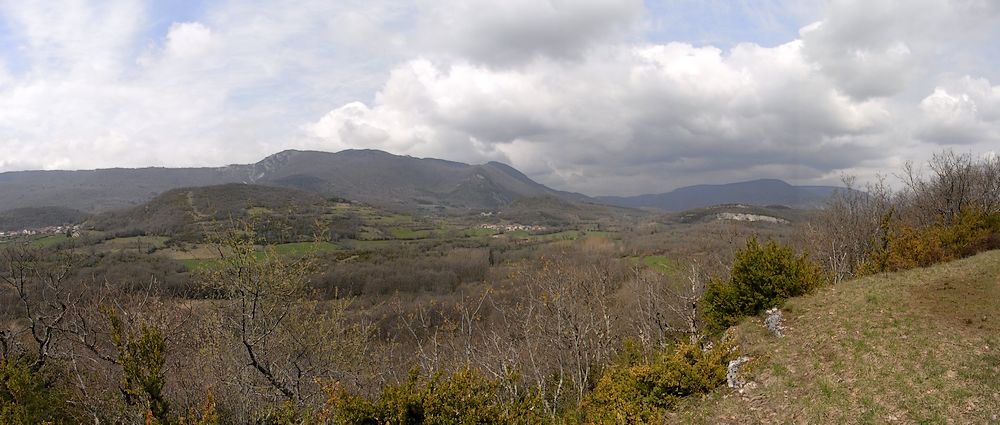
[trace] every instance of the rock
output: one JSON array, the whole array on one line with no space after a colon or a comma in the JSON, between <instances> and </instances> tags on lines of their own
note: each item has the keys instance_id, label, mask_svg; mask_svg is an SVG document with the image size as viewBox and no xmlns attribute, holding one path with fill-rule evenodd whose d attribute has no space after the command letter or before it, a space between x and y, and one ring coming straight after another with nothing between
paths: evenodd
<instances>
[{"instance_id":1,"label":"rock","mask_svg":"<svg viewBox=\"0 0 1000 425\"><path fill-rule=\"evenodd\" d=\"M729 362L727 369L727 384L729 388L738 389L736 390L742 389L745 384L740 378L740 367L751 359L747 356L740 356L740 357Z\"/></svg>"},{"instance_id":2,"label":"rock","mask_svg":"<svg viewBox=\"0 0 1000 425\"><path fill-rule=\"evenodd\" d=\"M770 333L779 338L783 336L783 332L784 327L781 311L776 307L766 311L767 316L764 321L764 323Z\"/></svg>"}]
</instances>

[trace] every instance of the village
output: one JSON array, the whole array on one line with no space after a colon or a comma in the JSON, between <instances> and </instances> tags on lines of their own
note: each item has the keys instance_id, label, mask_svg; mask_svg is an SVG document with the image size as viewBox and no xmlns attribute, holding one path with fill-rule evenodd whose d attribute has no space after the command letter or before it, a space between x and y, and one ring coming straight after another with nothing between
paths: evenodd
<instances>
[{"instance_id":1,"label":"village","mask_svg":"<svg viewBox=\"0 0 1000 425\"><path fill-rule=\"evenodd\" d=\"M492 230L494 231L505 232L521 231L538 232L546 231L547 227L536 225L508 224L481 224L480 228Z\"/></svg>"},{"instance_id":2,"label":"village","mask_svg":"<svg viewBox=\"0 0 1000 425\"><path fill-rule=\"evenodd\" d=\"M79 225L67 225L65 226L50 226L39 228L25 229L10 231L0 231L0 240L14 239L29 236L64 234L68 237L79 237Z\"/></svg>"}]
</instances>

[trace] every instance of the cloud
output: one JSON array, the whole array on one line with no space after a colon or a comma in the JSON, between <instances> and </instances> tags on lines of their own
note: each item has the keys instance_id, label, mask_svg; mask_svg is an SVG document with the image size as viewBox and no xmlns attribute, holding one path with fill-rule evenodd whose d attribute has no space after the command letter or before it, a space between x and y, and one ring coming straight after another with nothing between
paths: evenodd
<instances>
[{"instance_id":1,"label":"cloud","mask_svg":"<svg viewBox=\"0 0 1000 425\"><path fill-rule=\"evenodd\" d=\"M922 113L921 125L917 132L919 138L934 143L944 145L967 145L981 143L1000 143L1000 86L992 86L987 79L975 79L967 76L942 87L936 87L932 93L920 102L920 109Z\"/></svg>"},{"instance_id":2,"label":"cloud","mask_svg":"<svg viewBox=\"0 0 1000 425\"><path fill-rule=\"evenodd\" d=\"M958 57L967 52L966 45L987 42L994 39L1000 7L996 2L984 0L840 0L831 2L823 20L803 28L800 32L807 56L846 93L856 98L889 97L904 91L913 81L935 71L935 62L950 56Z\"/></svg>"},{"instance_id":3,"label":"cloud","mask_svg":"<svg viewBox=\"0 0 1000 425\"><path fill-rule=\"evenodd\" d=\"M156 16L147 2L136 0L25 2L0 2L0 170L164 165L203 166L251 162L285 148L381 148L391 152L474 162L502 160L549 185L593 194L659 192L687 184L776 176L802 183L834 183L841 171L867 175L910 159L919 160L944 144L959 144L970 150L994 149L999 132L995 81L1000 81L1000 52L993 41L1000 33L1000 3L987 0L844 0L799 2L767 0L752 15L745 4L672 1L645 4L638 0L463 1L343 0L209 2L201 11L178 18ZM764 28L760 43L751 42L755 28ZM796 33L789 22L813 22Z\"/></svg>"},{"instance_id":4,"label":"cloud","mask_svg":"<svg viewBox=\"0 0 1000 425\"><path fill-rule=\"evenodd\" d=\"M22 43L18 48L31 62L32 71L43 73L84 73L95 74L117 70L125 57L133 52L135 35L139 33L145 20L141 19L144 9L143 3L137 0L111 0L97 4L68 0L56 0L35 4L5 0L0 2L0 14L7 17L6 21L21 37L14 39Z\"/></svg>"},{"instance_id":5,"label":"cloud","mask_svg":"<svg viewBox=\"0 0 1000 425\"><path fill-rule=\"evenodd\" d=\"M78 168L162 165L213 165L255 161L293 142L300 123L329 109L329 104L369 95L384 79L397 51L384 27L405 11L388 2L370 6L362 2L267 2L268 8L246 2L216 3L197 21L172 23L164 34L147 34L150 10L135 0L113 0L99 4L73 1L58 3L0 2L0 19L14 32L20 54L5 59L21 62L16 71L0 73L0 154L0 170L32 168Z\"/></svg>"},{"instance_id":6,"label":"cloud","mask_svg":"<svg viewBox=\"0 0 1000 425\"><path fill-rule=\"evenodd\" d=\"M394 70L371 106L355 102L331 111L307 129L318 145L332 150L368 147L421 156L441 156L468 161L504 160L547 183L592 193L622 190L622 182L608 177L643 175L626 187L635 192L654 190L664 181L692 183L718 179L719 172L730 177L751 178L762 169L777 175L790 170L811 179L858 162L862 156L878 154L868 137L883 130L891 117L885 103L877 100L858 101L844 95L814 71L803 55L800 41L770 48L745 43L729 51L680 43L635 46L623 45L591 54L572 64L558 60L536 61L517 70L501 70L469 63L436 64L426 59L412 61Z\"/></svg>"},{"instance_id":7,"label":"cloud","mask_svg":"<svg viewBox=\"0 0 1000 425\"><path fill-rule=\"evenodd\" d=\"M570 59L579 58L584 51L610 37L626 35L634 29L644 9L643 0L509 0L500 2L487 0L425 0L420 3L417 36L428 51L441 53L479 63L500 66L516 66L540 57Z\"/></svg>"}]
</instances>

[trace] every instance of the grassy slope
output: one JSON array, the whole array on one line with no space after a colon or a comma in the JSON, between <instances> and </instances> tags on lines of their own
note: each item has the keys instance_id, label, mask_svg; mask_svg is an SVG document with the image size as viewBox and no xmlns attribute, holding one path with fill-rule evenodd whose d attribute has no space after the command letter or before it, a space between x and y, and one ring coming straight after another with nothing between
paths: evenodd
<instances>
[{"instance_id":1,"label":"grassy slope","mask_svg":"<svg viewBox=\"0 0 1000 425\"><path fill-rule=\"evenodd\" d=\"M700 400L689 400L667 418L669 423L998 423L1000 418L1000 250L929 268L869 277L822 290L815 294L788 301L784 315L788 327L785 338L770 337L758 320L744 322L736 329L742 352L752 356L748 376L759 386L739 394L725 388Z\"/></svg>"}]
</instances>

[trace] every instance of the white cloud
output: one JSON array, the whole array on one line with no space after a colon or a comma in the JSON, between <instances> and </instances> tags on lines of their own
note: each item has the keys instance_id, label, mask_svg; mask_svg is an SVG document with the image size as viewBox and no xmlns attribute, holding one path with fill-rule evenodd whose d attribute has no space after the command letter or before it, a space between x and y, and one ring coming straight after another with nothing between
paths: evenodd
<instances>
[{"instance_id":1,"label":"white cloud","mask_svg":"<svg viewBox=\"0 0 1000 425\"><path fill-rule=\"evenodd\" d=\"M165 53L167 57L181 59L203 56L211 50L213 44L212 31L201 23L194 22L192 23L176 23L171 26L166 38Z\"/></svg>"},{"instance_id":2,"label":"white cloud","mask_svg":"<svg viewBox=\"0 0 1000 425\"><path fill-rule=\"evenodd\" d=\"M652 21L672 22L648 15L651 9L663 14L692 3L674 0L647 8L640 0L461 1L457 0L231 1L206 3L205 13L163 26L162 33L153 35L148 3L137 0L21 2L0 0L0 18L16 46L0 46L0 170L160 165L213 165L252 161L285 148L382 148L390 152L468 161L504 160L549 185L592 193L659 192L684 184L775 176L801 182L833 182L842 169L865 175L908 159L920 160L942 144L962 144L972 150L990 149L1000 138L996 81L1000 81L1000 61L993 40L1000 35L1000 3L988 0L832 0L816 24L802 28L800 37L779 44L725 43L723 47L698 43L642 41ZM749 17L759 26L783 26L770 18L800 7L803 3L768 0L760 16ZM715 32L710 17L687 24ZM729 19L746 7L726 6ZM811 17L818 14L810 10L794 14Z\"/></svg>"},{"instance_id":3,"label":"white cloud","mask_svg":"<svg viewBox=\"0 0 1000 425\"><path fill-rule=\"evenodd\" d=\"M966 53L965 45L992 41L995 34L1000 5L988 0L839 0L831 2L823 20L802 29L801 36L804 42L806 55L847 94L859 98L892 96L903 91L916 80L936 71L937 62L947 57L959 58Z\"/></svg>"},{"instance_id":4,"label":"white cloud","mask_svg":"<svg viewBox=\"0 0 1000 425\"><path fill-rule=\"evenodd\" d=\"M505 66L515 66L541 57L571 59L577 58L587 49L609 37L628 35L634 28L644 9L643 0L508 0L504 1L482 0L422 0L420 6L417 36L425 48L480 63Z\"/></svg>"},{"instance_id":5,"label":"white cloud","mask_svg":"<svg viewBox=\"0 0 1000 425\"><path fill-rule=\"evenodd\" d=\"M376 44L376 31L400 12L389 3L376 6L343 2L268 2L269 9L246 2L217 3L199 21L173 23L165 34L150 37L146 32L149 12L141 1L115 0L96 5L72 0L60 3L0 2L0 16L23 42L20 72L0 74L0 151L4 157L0 170L55 167L78 168L159 165L215 165L256 160L293 143L301 123L327 109L329 103L366 96L383 80L389 63L395 60L392 46L354 44L363 37Z\"/></svg>"},{"instance_id":6,"label":"white cloud","mask_svg":"<svg viewBox=\"0 0 1000 425\"><path fill-rule=\"evenodd\" d=\"M11 27L21 35L24 44L17 47L30 58L33 71L43 73L66 73L94 75L119 70L124 58L133 53L135 38L145 23L143 2L136 0L111 0L95 4L71 0L57 0L42 2L26 2L5 0L0 2L0 13L7 17Z\"/></svg>"},{"instance_id":7,"label":"white cloud","mask_svg":"<svg viewBox=\"0 0 1000 425\"><path fill-rule=\"evenodd\" d=\"M443 156L466 161L505 160L550 184L590 192L622 190L621 182L610 178L651 166L641 174L646 181L632 181L629 191L653 190L661 180L692 183L713 178L713 174L732 166L742 168L729 176L755 177L745 170L796 170L813 179L833 168L850 166L862 156L874 154L866 137L883 129L892 117L885 103L877 100L857 101L843 95L811 67L802 54L801 43L795 42L769 49L744 43L729 52L679 43L637 46L622 45L586 56L580 62L538 61L517 70L499 70L467 63L436 64L427 60L414 60L395 70L371 107L355 102L332 111L308 129L327 149L374 147L417 156Z\"/></svg>"},{"instance_id":8,"label":"white cloud","mask_svg":"<svg viewBox=\"0 0 1000 425\"><path fill-rule=\"evenodd\" d=\"M947 145L965 145L981 143L1000 143L1000 86L992 86L987 79L975 79L967 76L942 87L936 87L933 93L920 101L920 108L923 114L920 127L917 136L932 143Z\"/></svg>"}]
</instances>

